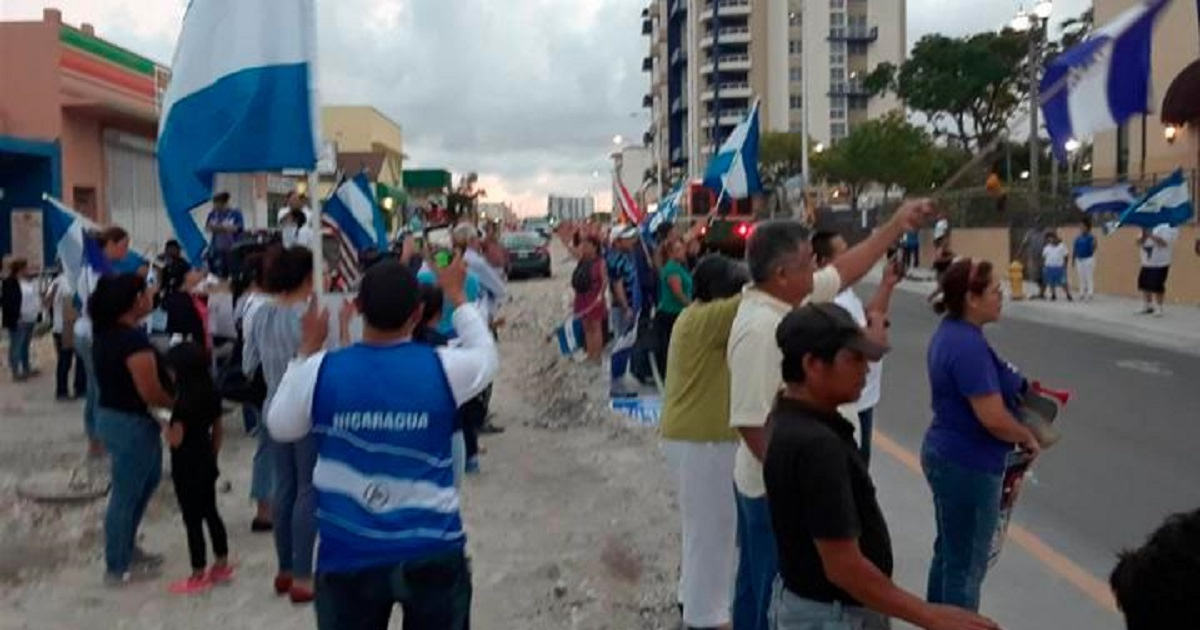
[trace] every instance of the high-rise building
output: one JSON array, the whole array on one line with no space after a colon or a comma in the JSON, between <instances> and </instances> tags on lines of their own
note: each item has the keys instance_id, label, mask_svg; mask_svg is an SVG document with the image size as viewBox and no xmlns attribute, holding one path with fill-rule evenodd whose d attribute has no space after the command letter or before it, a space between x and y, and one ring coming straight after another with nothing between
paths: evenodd
<instances>
[{"instance_id":1,"label":"high-rise building","mask_svg":"<svg viewBox=\"0 0 1200 630\"><path fill-rule=\"evenodd\" d=\"M547 203L547 216L558 221L583 221L595 213L595 199L590 196L575 196L549 195Z\"/></svg>"},{"instance_id":2,"label":"high-rise building","mask_svg":"<svg viewBox=\"0 0 1200 630\"><path fill-rule=\"evenodd\" d=\"M856 125L902 106L894 97L871 97L862 86L864 76L884 61L899 65L906 52L906 0L809 0L805 9L805 0L653 0L643 13L643 33L650 37L649 55L643 60L643 70L650 73L650 91L642 103L652 109L652 125L647 135L661 170L670 178L697 176L713 152L758 99L763 131L800 131L806 105L810 138L828 144L843 138Z\"/></svg>"}]
</instances>

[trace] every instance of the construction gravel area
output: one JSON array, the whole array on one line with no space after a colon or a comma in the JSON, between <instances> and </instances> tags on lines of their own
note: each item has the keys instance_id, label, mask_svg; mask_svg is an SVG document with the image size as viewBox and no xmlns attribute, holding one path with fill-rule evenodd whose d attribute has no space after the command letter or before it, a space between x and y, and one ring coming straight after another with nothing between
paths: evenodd
<instances>
[{"instance_id":1,"label":"construction gravel area","mask_svg":"<svg viewBox=\"0 0 1200 630\"><path fill-rule=\"evenodd\" d=\"M474 578L473 629L596 630L674 629L680 626L675 600L679 537L673 485L653 429L636 426L608 409L608 381L605 369L561 358L549 335L569 311L569 259L556 247L556 278L513 282L500 341L502 364L492 399L493 421L507 430L483 439L482 474L467 479L463 499ZM227 445L221 456L222 476L229 486L218 498L239 572L234 584L189 598L168 594L167 583L188 573L185 535L167 475L142 526L142 546L167 555L163 578L114 590L102 586L103 499L47 502L29 499L25 490L87 477L79 404L53 401L52 350L46 338L36 348L44 375L25 384L0 383L0 618L0 630L148 629L294 630L316 627L311 607L293 605L273 595L274 553L270 536L249 533L252 508L247 496L254 439L242 432L240 413L226 417ZM391 627L402 627L398 612Z\"/></svg>"}]
</instances>

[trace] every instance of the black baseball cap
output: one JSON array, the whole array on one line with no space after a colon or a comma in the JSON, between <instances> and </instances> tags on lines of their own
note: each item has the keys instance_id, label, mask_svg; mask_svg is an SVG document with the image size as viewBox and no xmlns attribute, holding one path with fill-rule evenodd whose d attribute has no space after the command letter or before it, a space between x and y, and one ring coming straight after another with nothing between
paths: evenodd
<instances>
[{"instance_id":1,"label":"black baseball cap","mask_svg":"<svg viewBox=\"0 0 1200 630\"><path fill-rule=\"evenodd\" d=\"M786 358L799 358L812 353L832 354L843 348L859 351L870 361L878 361L890 350L888 346L869 339L847 310L838 305L829 303L804 305L785 316L776 331L776 341Z\"/></svg>"}]
</instances>

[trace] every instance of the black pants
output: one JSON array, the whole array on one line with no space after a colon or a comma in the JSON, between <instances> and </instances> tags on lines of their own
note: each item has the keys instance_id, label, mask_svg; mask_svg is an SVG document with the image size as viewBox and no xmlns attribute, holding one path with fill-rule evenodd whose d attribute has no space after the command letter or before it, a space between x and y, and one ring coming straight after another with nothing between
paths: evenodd
<instances>
[{"instance_id":1,"label":"black pants","mask_svg":"<svg viewBox=\"0 0 1200 630\"><path fill-rule=\"evenodd\" d=\"M69 397L68 384L72 368L74 366L73 392L75 397L83 397L86 393L86 373L83 363L76 353L73 348L63 347L62 333L54 333L53 337L57 360L56 365L56 396L62 398Z\"/></svg>"},{"instance_id":2,"label":"black pants","mask_svg":"<svg viewBox=\"0 0 1200 630\"><path fill-rule=\"evenodd\" d=\"M903 264L906 269L916 269L919 265L919 249L907 247L903 249Z\"/></svg>"},{"instance_id":3,"label":"black pants","mask_svg":"<svg viewBox=\"0 0 1200 630\"><path fill-rule=\"evenodd\" d=\"M318 630L387 630L393 607L398 604L403 609L403 630L467 630L472 596L471 578L468 563L462 551L424 559L370 568L350 573L319 573L316 580L315 605Z\"/></svg>"},{"instance_id":4,"label":"black pants","mask_svg":"<svg viewBox=\"0 0 1200 630\"><path fill-rule=\"evenodd\" d=\"M654 325L655 347L654 358L660 376L665 382L670 339L674 326L679 314L659 311L655 316Z\"/></svg>"},{"instance_id":5,"label":"black pants","mask_svg":"<svg viewBox=\"0 0 1200 630\"><path fill-rule=\"evenodd\" d=\"M206 524L211 538L214 556L219 559L227 558L229 553L227 534L224 524L217 510L215 484L217 478L214 465L211 473L199 470L204 464L196 465L184 458L172 456L172 478L187 534L188 549L193 570L202 570L207 566L205 537L202 529Z\"/></svg>"},{"instance_id":6,"label":"black pants","mask_svg":"<svg viewBox=\"0 0 1200 630\"><path fill-rule=\"evenodd\" d=\"M487 400L486 395L490 392L486 391L463 404L458 411L461 421L467 459L477 457L479 450L479 433L487 415Z\"/></svg>"}]
</instances>

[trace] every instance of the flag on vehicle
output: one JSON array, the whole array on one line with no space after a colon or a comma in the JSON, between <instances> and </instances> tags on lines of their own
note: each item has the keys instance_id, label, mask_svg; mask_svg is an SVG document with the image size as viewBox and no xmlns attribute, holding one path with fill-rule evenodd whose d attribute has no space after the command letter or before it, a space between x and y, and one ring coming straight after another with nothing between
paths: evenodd
<instances>
[{"instance_id":1,"label":"flag on vehicle","mask_svg":"<svg viewBox=\"0 0 1200 630\"><path fill-rule=\"evenodd\" d=\"M350 239L335 220L327 214L321 213L322 243L325 237L333 238L337 242L338 252L336 258L331 261L331 278L327 288L332 291L347 291L356 286L361 279L362 274L358 262L358 251L353 244Z\"/></svg>"},{"instance_id":2,"label":"flag on vehicle","mask_svg":"<svg viewBox=\"0 0 1200 630\"><path fill-rule=\"evenodd\" d=\"M388 243L384 218L371 190L372 185L364 172L354 177L341 181L323 207L324 216L328 216L346 237L357 253L372 247L380 251L386 250Z\"/></svg>"},{"instance_id":3,"label":"flag on vehicle","mask_svg":"<svg viewBox=\"0 0 1200 630\"><path fill-rule=\"evenodd\" d=\"M188 259L199 261L207 240L192 211L211 198L216 173L276 171L284 169L314 169L319 151L318 118L315 111L318 101L312 76L315 72L315 0L191 0L186 11L161 112L157 152L160 184L168 216Z\"/></svg>"},{"instance_id":4,"label":"flag on vehicle","mask_svg":"<svg viewBox=\"0 0 1200 630\"><path fill-rule=\"evenodd\" d=\"M1097 187L1078 187L1073 190L1075 205L1082 211L1087 213L1122 212L1137 200L1133 184L1122 183L1113 186Z\"/></svg>"},{"instance_id":5,"label":"flag on vehicle","mask_svg":"<svg viewBox=\"0 0 1200 630\"><path fill-rule=\"evenodd\" d=\"M737 126L709 162L704 178L704 186L734 199L744 199L762 191L762 185L759 170L759 105L756 101L746 119Z\"/></svg>"},{"instance_id":6,"label":"flag on vehicle","mask_svg":"<svg viewBox=\"0 0 1200 630\"><path fill-rule=\"evenodd\" d=\"M555 336L559 347L560 353L564 356L570 356L575 354L584 348L585 335L582 319L576 317L572 317L555 329Z\"/></svg>"},{"instance_id":7,"label":"flag on vehicle","mask_svg":"<svg viewBox=\"0 0 1200 630\"><path fill-rule=\"evenodd\" d=\"M96 224L66 206L60 201L49 195L43 195L44 207L44 229L48 230L49 240L56 248L56 253L70 287L78 287L79 280L85 268L101 275L112 271L112 266L105 256L97 240L86 233L97 228Z\"/></svg>"},{"instance_id":8,"label":"flag on vehicle","mask_svg":"<svg viewBox=\"0 0 1200 630\"><path fill-rule=\"evenodd\" d=\"M641 223L644 217L642 211L638 206L636 202L621 179L618 173L614 171L614 180L617 187L618 197L617 201L621 214L630 225L637 225Z\"/></svg>"},{"instance_id":9,"label":"flag on vehicle","mask_svg":"<svg viewBox=\"0 0 1200 630\"><path fill-rule=\"evenodd\" d=\"M1071 140L1088 137L1099 131L1114 129L1135 115L1151 112L1153 108L1151 61L1154 29L1157 19L1171 0L1145 0L1117 16L1114 20L1094 31L1086 40L1055 58L1048 66L1041 84L1041 105L1054 150L1061 160L1068 160L1067 142Z\"/></svg>"},{"instance_id":10,"label":"flag on vehicle","mask_svg":"<svg viewBox=\"0 0 1200 630\"><path fill-rule=\"evenodd\" d=\"M1145 195L1126 210L1116 222L1118 227L1127 226L1137 226L1145 228L1152 228L1165 223L1175 227L1188 221L1195 214L1188 181L1184 176L1183 169L1178 169L1170 176L1147 191Z\"/></svg>"},{"instance_id":11,"label":"flag on vehicle","mask_svg":"<svg viewBox=\"0 0 1200 630\"><path fill-rule=\"evenodd\" d=\"M654 242L654 235L662 224L674 222L678 216L684 187L681 185L661 200L656 212L647 215L642 224L643 241L650 243Z\"/></svg>"}]
</instances>

